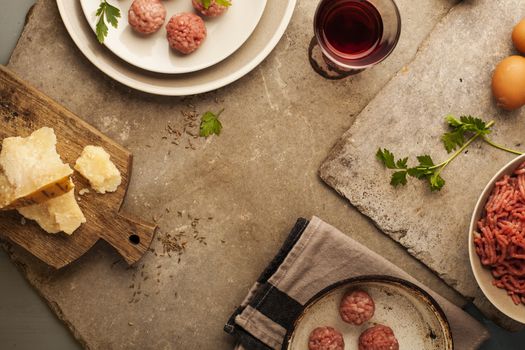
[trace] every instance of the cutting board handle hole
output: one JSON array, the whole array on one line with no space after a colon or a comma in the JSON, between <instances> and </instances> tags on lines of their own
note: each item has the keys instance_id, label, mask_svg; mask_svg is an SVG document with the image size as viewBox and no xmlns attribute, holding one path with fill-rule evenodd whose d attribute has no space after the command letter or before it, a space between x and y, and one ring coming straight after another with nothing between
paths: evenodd
<instances>
[{"instance_id":1,"label":"cutting board handle hole","mask_svg":"<svg viewBox=\"0 0 525 350\"><path fill-rule=\"evenodd\" d=\"M133 234L129 236L129 240L132 244L137 245L140 243L140 237L138 235L134 234Z\"/></svg>"}]
</instances>

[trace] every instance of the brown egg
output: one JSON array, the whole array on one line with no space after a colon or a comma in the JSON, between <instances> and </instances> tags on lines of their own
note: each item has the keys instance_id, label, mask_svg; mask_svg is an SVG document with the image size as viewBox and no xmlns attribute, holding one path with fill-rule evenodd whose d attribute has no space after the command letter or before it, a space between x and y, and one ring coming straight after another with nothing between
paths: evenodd
<instances>
[{"instance_id":1,"label":"brown egg","mask_svg":"<svg viewBox=\"0 0 525 350\"><path fill-rule=\"evenodd\" d=\"M521 56L510 56L501 61L497 66L493 74L492 81L492 91L494 96L497 101L498 106L508 110L516 109L525 104L525 58Z\"/></svg>"},{"instance_id":2,"label":"brown egg","mask_svg":"<svg viewBox=\"0 0 525 350\"><path fill-rule=\"evenodd\" d=\"M520 53L525 54L525 19L519 22L514 28L512 34L512 40L516 48Z\"/></svg>"}]
</instances>

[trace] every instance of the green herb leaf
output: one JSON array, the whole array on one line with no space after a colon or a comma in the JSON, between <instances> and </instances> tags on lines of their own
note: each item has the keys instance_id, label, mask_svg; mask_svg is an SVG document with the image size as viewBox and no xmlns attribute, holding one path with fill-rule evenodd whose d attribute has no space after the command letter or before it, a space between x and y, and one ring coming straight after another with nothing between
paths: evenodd
<instances>
[{"instance_id":1,"label":"green herb leaf","mask_svg":"<svg viewBox=\"0 0 525 350\"><path fill-rule=\"evenodd\" d=\"M106 10L105 12L107 21L115 28L117 28L118 24L118 20L121 16L120 10L117 7L113 6L106 2L107 6L106 5Z\"/></svg>"},{"instance_id":2,"label":"green herb leaf","mask_svg":"<svg viewBox=\"0 0 525 350\"><path fill-rule=\"evenodd\" d=\"M392 175L390 184L395 187L399 185L406 185L407 183L407 171L405 170L401 170L403 171L398 171L393 173Z\"/></svg>"},{"instance_id":3,"label":"green herb leaf","mask_svg":"<svg viewBox=\"0 0 525 350\"><path fill-rule=\"evenodd\" d=\"M396 163L396 167L399 169L407 169L408 156L407 158L399 159Z\"/></svg>"},{"instance_id":4,"label":"green herb leaf","mask_svg":"<svg viewBox=\"0 0 525 350\"><path fill-rule=\"evenodd\" d=\"M222 128L222 124L218 118L223 111L222 109L217 115L209 111L205 113L201 116L200 131L200 137L207 137L213 134L220 135Z\"/></svg>"},{"instance_id":5,"label":"green herb leaf","mask_svg":"<svg viewBox=\"0 0 525 350\"><path fill-rule=\"evenodd\" d=\"M450 132L443 134L441 138L448 154L465 143L465 134L468 132L481 135L485 135L491 133L490 129L483 120L470 116L461 116L459 120L452 115L445 116L445 119L448 124L453 130Z\"/></svg>"},{"instance_id":6,"label":"green herb leaf","mask_svg":"<svg viewBox=\"0 0 525 350\"><path fill-rule=\"evenodd\" d=\"M440 191L443 187L445 184L445 180L437 173L436 173L429 178L429 180L431 191Z\"/></svg>"},{"instance_id":7,"label":"green herb leaf","mask_svg":"<svg viewBox=\"0 0 525 350\"><path fill-rule=\"evenodd\" d=\"M204 9L208 9L211 5L211 1L213 0L201 0L202 6L203 4Z\"/></svg>"},{"instance_id":8,"label":"green herb leaf","mask_svg":"<svg viewBox=\"0 0 525 350\"><path fill-rule=\"evenodd\" d=\"M460 119L463 125L461 126L467 131L472 131L470 132L480 133L481 135L485 135L490 133L491 132L484 121L478 118L473 117L469 115L470 116L461 116Z\"/></svg>"},{"instance_id":9,"label":"green herb leaf","mask_svg":"<svg viewBox=\"0 0 525 350\"><path fill-rule=\"evenodd\" d=\"M105 22L104 23L104 18L105 17L101 16L98 21L96 27L96 35L99 42L99 43L103 43L106 36L107 36L108 32L108 28Z\"/></svg>"},{"instance_id":10,"label":"green herb leaf","mask_svg":"<svg viewBox=\"0 0 525 350\"><path fill-rule=\"evenodd\" d=\"M383 149L379 148L376 154L377 159L381 161L387 168L392 169L397 169L393 153L386 149L382 150Z\"/></svg>"},{"instance_id":11,"label":"green herb leaf","mask_svg":"<svg viewBox=\"0 0 525 350\"><path fill-rule=\"evenodd\" d=\"M99 42L103 43L108 34L108 27L105 20L112 26L117 29L118 25L118 20L121 16L120 11L117 7L113 6L106 1L108 0L102 0L96 12L98 19L96 26L96 35Z\"/></svg>"},{"instance_id":12,"label":"green herb leaf","mask_svg":"<svg viewBox=\"0 0 525 350\"><path fill-rule=\"evenodd\" d=\"M392 186L405 185L407 184L407 169L408 157L397 160L397 163L395 160L394 154L388 150L379 148L376 154L377 159L383 163L386 168L393 169L398 169L402 171L397 171L392 174L390 183Z\"/></svg>"},{"instance_id":13,"label":"green herb leaf","mask_svg":"<svg viewBox=\"0 0 525 350\"><path fill-rule=\"evenodd\" d=\"M408 169L408 173L409 175L418 179L422 179L427 178L433 175L435 171L436 170L431 168L434 167L434 163L432 159L429 155L424 155L416 157L418 158L419 164L418 166Z\"/></svg>"},{"instance_id":14,"label":"green herb leaf","mask_svg":"<svg viewBox=\"0 0 525 350\"><path fill-rule=\"evenodd\" d=\"M425 167L412 167L414 168L409 168L407 171L410 176L419 179L423 179L433 174L433 171Z\"/></svg>"},{"instance_id":15,"label":"green herb leaf","mask_svg":"<svg viewBox=\"0 0 525 350\"><path fill-rule=\"evenodd\" d=\"M461 147L464 143L465 141L464 136L464 132L462 128L460 128L456 130L448 133L444 133L441 138L448 153L452 152L454 150L458 147Z\"/></svg>"},{"instance_id":16,"label":"green herb leaf","mask_svg":"<svg viewBox=\"0 0 525 350\"><path fill-rule=\"evenodd\" d=\"M227 7L231 6L233 4L228 0L216 0L216 3L219 5Z\"/></svg>"},{"instance_id":17,"label":"green herb leaf","mask_svg":"<svg viewBox=\"0 0 525 350\"><path fill-rule=\"evenodd\" d=\"M420 164L420 166L426 167L430 167L434 166L434 163L430 155L424 155L422 156L418 156L417 158Z\"/></svg>"},{"instance_id":18,"label":"green herb leaf","mask_svg":"<svg viewBox=\"0 0 525 350\"><path fill-rule=\"evenodd\" d=\"M391 176L390 184L393 186L404 185L407 183L407 175L419 179L428 181L431 191L438 191L442 189L446 182L440 175L442 171L468 147L473 142L478 138L480 138L491 146L501 150L515 154L523 154L522 152L516 151L497 144L490 140L486 135L491 134L491 128L495 123L494 121L486 122L481 119L468 115L462 116L458 119L452 115L448 115L444 118L452 131L442 134L441 139L446 149L449 153L458 148L460 148L445 161L435 165L432 159L429 155L422 155L417 157L419 165L408 168L408 158L399 159L396 163L394 154L386 149L379 148L375 156L388 168L397 170Z\"/></svg>"},{"instance_id":19,"label":"green herb leaf","mask_svg":"<svg viewBox=\"0 0 525 350\"><path fill-rule=\"evenodd\" d=\"M457 119L452 115L450 114L446 116L445 119L449 125L450 126L453 128L461 127L462 123L460 120Z\"/></svg>"}]
</instances>

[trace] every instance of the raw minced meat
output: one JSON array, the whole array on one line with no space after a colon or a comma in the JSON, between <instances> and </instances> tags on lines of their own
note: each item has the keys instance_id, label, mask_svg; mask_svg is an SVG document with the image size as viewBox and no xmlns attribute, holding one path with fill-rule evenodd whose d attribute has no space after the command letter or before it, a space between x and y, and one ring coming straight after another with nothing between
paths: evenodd
<instances>
[{"instance_id":1,"label":"raw minced meat","mask_svg":"<svg viewBox=\"0 0 525 350\"><path fill-rule=\"evenodd\" d=\"M166 27L168 40L170 47L184 54L189 54L196 50L202 43L206 37L207 31L204 22L201 17L191 13L181 13L172 16Z\"/></svg>"},{"instance_id":2,"label":"raw minced meat","mask_svg":"<svg viewBox=\"0 0 525 350\"><path fill-rule=\"evenodd\" d=\"M341 318L348 323L356 325L360 325L369 320L373 317L375 310L375 305L373 300L368 293L362 290L354 290L345 294L341 301L339 310Z\"/></svg>"},{"instance_id":3,"label":"raw minced meat","mask_svg":"<svg viewBox=\"0 0 525 350\"><path fill-rule=\"evenodd\" d=\"M217 4L216 0L211 0L211 2L208 8L205 8L202 2L202 0L192 0L193 7L200 13L205 16L212 17L216 17L224 13L228 8L229 7Z\"/></svg>"},{"instance_id":4,"label":"raw minced meat","mask_svg":"<svg viewBox=\"0 0 525 350\"><path fill-rule=\"evenodd\" d=\"M166 14L166 9L160 0L135 0L130 7L128 14L128 22L133 29L138 32L144 34L151 34L159 30L165 22Z\"/></svg>"},{"instance_id":5,"label":"raw minced meat","mask_svg":"<svg viewBox=\"0 0 525 350\"><path fill-rule=\"evenodd\" d=\"M360 335L359 340L359 350L399 350L399 345L397 340L391 328L380 324L379 324L366 330Z\"/></svg>"},{"instance_id":6,"label":"raw minced meat","mask_svg":"<svg viewBox=\"0 0 525 350\"><path fill-rule=\"evenodd\" d=\"M311 333L309 339L308 346L309 350L344 350L344 340L342 334L337 330L332 327L316 327Z\"/></svg>"}]
</instances>

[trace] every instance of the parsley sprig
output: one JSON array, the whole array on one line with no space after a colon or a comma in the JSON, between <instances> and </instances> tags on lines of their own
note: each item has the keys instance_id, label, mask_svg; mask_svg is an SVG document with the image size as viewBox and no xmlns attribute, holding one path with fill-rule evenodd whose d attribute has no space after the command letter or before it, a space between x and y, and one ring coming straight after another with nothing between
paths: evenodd
<instances>
[{"instance_id":1,"label":"parsley sprig","mask_svg":"<svg viewBox=\"0 0 525 350\"><path fill-rule=\"evenodd\" d=\"M449 115L444 118L451 130L443 134L441 137L443 144L448 153L454 152L448 159L436 165L430 155L423 155L417 156L418 165L409 168L407 164L408 162L408 157L395 160L394 154L385 148L383 149L379 148L376 154L377 159L382 162L386 168L396 170L391 176L390 184L393 186L406 185L408 176L427 181L431 191L438 191L442 189L446 182L441 176L442 171L467 148L477 139L481 137L488 144L498 149L515 154L520 155L524 153L507 148L497 144L490 140L487 135L491 134L491 128L495 123L494 121L486 122L478 118L470 116L462 116L458 119L451 115Z\"/></svg>"},{"instance_id":2,"label":"parsley sprig","mask_svg":"<svg viewBox=\"0 0 525 350\"><path fill-rule=\"evenodd\" d=\"M96 12L98 19L96 26L96 35L99 42L103 43L108 34L108 27L105 20L116 29L118 25L118 20L121 16L120 10L116 7L111 5L105 0L101 0L99 7Z\"/></svg>"},{"instance_id":3,"label":"parsley sprig","mask_svg":"<svg viewBox=\"0 0 525 350\"><path fill-rule=\"evenodd\" d=\"M199 135L202 137L207 137L213 134L220 135L222 128L222 124L218 118L222 113L225 110L223 109L216 114L209 111L204 113L201 117L200 130Z\"/></svg>"},{"instance_id":4,"label":"parsley sprig","mask_svg":"<svg viewBox=\"0 0 525 350\"><path fill-rule=\"evenodd\" d=\"M227 0L215 0L216 3L223 6L228 7L232 5L231 1ZM204 8L207 9L211 6L212 2L212 0L200 0Z\"/></svg>"}]
</instances>

